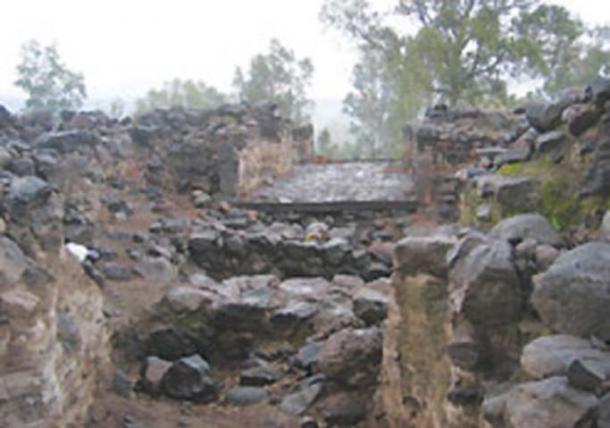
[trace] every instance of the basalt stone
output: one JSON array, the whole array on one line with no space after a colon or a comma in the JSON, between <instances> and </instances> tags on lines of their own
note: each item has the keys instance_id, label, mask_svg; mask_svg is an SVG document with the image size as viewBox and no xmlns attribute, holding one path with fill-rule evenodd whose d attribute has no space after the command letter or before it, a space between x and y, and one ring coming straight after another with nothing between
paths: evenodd
<instances>
[{"instance_id":1,"label":"basalt stone","mask_svg":"<svg viewBox=\"0 0 610 428\"><path fill-rule=\"evenodd\" d=\"M319 357L318 366L319 370L331 380L343 385L363 387L374 385L377 381L378 368L381 363L382 349L382 333L377 327L368 329L346 329L332 335L322 346Z\"/></svg>"},{"instance_id":2,"label":"basalt stone","mask_svg":"<svg viewBox=\"0 0 610 428\"><path fill-rule=\"evenodd\" d=\"M589 337L593 335L605 341L610 341L610 317L608 317L608 308L610 304L610 244L602 243L587 243L561 255L546 272L534 278L535 286L532 298L533 305L544 322L556 332L569 334L582 337Z\"/></svg>"},{"instance_id":3,"label":"basalt stone","mask_svg":"<svg viewBox=\"0 0 610 428\"><path fill-rule=\"evenodd\" d=\"M561 131L550 131L552 132L545 133L539 136L536 140L536 150L538 153L551 155L552 158L556 158L562 155L564 147L566 142L566 138L565 134Z\"/></svg>"},{"instance_id":4,"label":"basalt stone","mask_svg":"<svg viewBox=\"0 0 610 428\"><path fill-rule=\"evenodd\" d=\"M22 177L27 176L31 176L35 174L35 165L33 160L26 157L17 159L13 159L9 164L7 169L17 176Z\"/></svg>"},{"instance_id":5,"label":"basalt stone","mask_svg":"<svg viewBox=\"0 0 610 428\"><path fill-rule=\"evenodd\" d=\"M161 359L172 361L185 356L192 355L196 352L197 348L192 337L180 331L169 328L155 331L151 333L146 343L146 347L148 354L160 357Z\"/></svg>"},{"instance_id":6,"label":"basalt stone","mask_svg":"<svg viewBox=\"0 0 610 428\"><path fill-rule=\"evenodd\" d=\"M32 176L27 176L13 180L9 190L9 204L15 205L20 204L28 207L35 206L45 202L51 194L52 189L48 183L38 177Z\"/></svg>"},{"instance_id":7,"label":"basalt stone","mask_svg":"<svg viewBox=\"0 0 610 428\"><path fill-rule=\"evenodd\" d=\"M273 325L282 327L293 326L306 321L315 315L318 309L316 304L308 302L296 300L293 300L288 302L285 306L280 308L273 313L270 320Z\"/></svg>"},{"instance_id":8,"label":"basalt stone","mask_svg":"<svg viewBox=\"0 0 610 428\"><path fill-rule=\"evenodd\" d=\"M178 313L187 313L194 312L201 308L204 303L207 305L214 301L214 296L210 292L192 287L174 287L169 290L166 295L165 298L172 310Z\"/></svg>"},{"instance_id":9,"label":"basalt stone","mask_svg":"<svg viewBox=\"0 0 610 428\"><path fill-rule=\"evenodd\" d=\"M587 97L595 103L599 107L603 107L606 101L610 100L610 79L602 77L598 77L587 87L586 91Z\"/></svg>"},{"instance_id":10,"label":"basalt stone","mask_svg":"<svg viewBox=\"0 0 610 428\"><path fill-rule=\"evenodd\" d=\"M207 362L198 355L194 355L189 357L184 357L173 363L169 370L163 376L161 385L164 393L174 399L191 401L204 403L213 401L217 399L220 388L219 384L211 377L210 368Z\"/></svg>"},{"instance_id":11,"label":"basalt stone","mask_svg":"<svg viewBox=\"0 0 610 428\"><path fill-rule=\"evenodd\" d=\"M532 239L542 245L549 245L555 247L561 246L563 242L559 234L545 217L536 213L518 215L505 219L500 222L490 231L490 235L496 237L503 239L515 244L526 239Z\"/></svg>"},{"instance_id":12,"label":"basalt stone","mask_svg":"<svg viewBox=\"0 0 610 428\"><path fill-rule=\"evenodd\" d=\"M316 406L324 419L329 426L350 427L357 426L366 416L367 407L366 402L362 397L354 393L344 392L338 392L325 398Z\"/></svg>"},{"instance_id":13,"label":"basalt stone","mask_svg":"<svg viewBox=\"0 0 610 428\"><path fill-rule=\"evenodd\" d=\"M77 350L82 341L80 329L78 325L70 315L65 312L60 312L57 317L57 338L60 342L65 352L71 352Z\"/></svg>"},{"instance_id":14,"label":"basalt stone","mask_svg":"<svg viewBox=\"0 0 610 428\"><path fill-rule=\"evenodd\" d=\"M284 397L278 407L285 413L296 416L305 413L308 409L318 398L322 392L325 380L324 376L316 375L301 381L292 392Z\"/></svg>"},{"instance_id":15,"label":"basalt stone","mask_svg":"<svg viewBox=\"0 0 610 428\"><path fill-rule=\"evenodd\" d=\"M506 164L519 163L524 162L529 160L531 156L531 149L528 147L523 147L521 148L514 148L507 150L499 155L494 160L494 166L498 167L498 168Z\"/></svg>"},{"instance_id":16,"label":"basalt stone","mask_svg":"<svg viewBox=\"0 0 610 428\"><path fill-rule=\"evenodd\" d=\"M295 366L306 371L311 372L316 366L319 360L319 357L322 346L322 343L318 342L312 342L303 346L298 352L295 356L293 361Z\"/></svg>"},{"instance_id":17,"label":"basalt stone","mask_svg":"<svg viewBox=\"0 0 610 428\"><path fill-rule=\"evenodd\" d=\"M567 372L568 380L571 386L583 390L591 392L595 394L600 394L607 390L607 382L610 377L610 354L607 354L604 359L591 359L579 358L574 360L570 365Z\"/></svg>"},{"instance_id":18,"label":"basalt stone","mask_svg":"<svg viewBox=\"0 0 610 428\"><path fill-rule=\"evenodd\" d=\"M555 335L551 336L545 336L537 339L528 344L523 350L521 358L521 364L526 373L531 376L538 379L554 376L566 375L571 364L577 359L586 360L604 361L608 359L610 355L596 348L587 340L573 336L565 335Z\"/></svg>"},{"instance_id":19,"label":"basalt stone","mask_svg":"<svg viewBox=\"0 0 610 428\"><path fill-rule=\"evenodd\" d=\"M260 364L256 366L245 370L240 373L240 385L247 386L256 386L258 387L272 384L278 381L282 376L281 372L269 364Z\"/></svg>"},{"instance_id":20,"label":"basalt stone","mask_svg":"<svg viewBox=\"0 0 610 428\"><path fill-rule=\"evenodd\" d=\"M426 233L414 233L400 241L395 247L394 260L395 267L406 274L415 275L420 272L442 277L447 275L448 271L448 265L446 259L446 255L451 248L458 242L456 231L446 227L442 227Z\"/></svg>"},{"instance_id":21,"label":"basalt stone","mask_svg":"<svg viewBox=\"0 0 610 428\"><path fill-rule=\"evenodd\" d=\"M90 148L99 142L98 138L93 132L86 130L70 130L72 131L52 132L41 135L35 142L36 147L42 149L52 149L65 154L71 153L83 148Z\"/></svg>"},{"instance_id":22,"label":"basalt stone","mask_svg":"<svg viewBox=\"0 0 610 428\"><path fill-rule=\"evenodd\" d=\"M518 428L539 428L560 427L571 428L594 427L596 417L595 412L598 402L595 395L571 387L565 377L553 377L542 381L519 384L503 395L486 400L483 406L483 412L486 420L494 426L504 426Z\"/></svg>"},{"instance_id":23,"label":"basalt stone","mask_svg":"<svg viewBox=\"0 0 610 428\"><path fill-rule=\"evenodd\" d=\"M600 113L598 109L591 105L585 104L578 104L570 107L564 111L564 119L568 124L568 128L571 134L575 136L579 136L596 124L600 117Z\"/></svg>"},{"instance_id":24,"label":"basalt stone","mask_svg":"<svg viewBox=\"0 0 610 428\"><path fill-rule=\"evenodd\" d=\"M151 394L155 395L160 393L161 383L163 377L172 365L172 363L159 358L155 356L148 356L145 361L141 371L141 378L137 387Z\"/></svg>"},{"instance_id":25,"label":"basalt stone","mask_svg":"<svg viewBox=\"0 0 610 428\"><path fill-rule=\"evenodd\" d=\"M563 111L565 106L560 103L532 103L526 107L526 116L531 125L540 132L547 132L555 128L560 124Z\"/></svg>"},{"instance_id":26,"label":"basalt stone","mask_svg":"<svg viewBox=\"0 0 610 428\"><path fill-rule=\"evenodd\" d=\"M353 306L354 314L363 320L368 325L373 325L381 323L386 318L387 314L389 299L385 294L368 288L363 288L356 293L353 298Z\"/></svg>"},{"instance_id":27,"label":"basalt stone","mask_svg":"<svg viewBox=\"0 0 610 428\"><path fill-rule=\"evenodd\" d=\"M26 269L27 265L25 256L18 245L10 239L4 236L0 236L0 289L5 289L18 281L21 277Z\"/></svg>"},{"instance_id":28,"label":"basalt stone","mask_svg":"<svg viewBox=\"0 0 610 428\"><path fill-rule=\"evenodd\" d=\"M503 210L510 210L517 209L521 210L533 207L537 204L538 198L537 192L538 186L537 182L529 178L522 178L510 177L497 174L490 174L476 177L475 182L478 193L482 198L494 198Z\"/></svg>"},{"instance_id":29,"label":"basalt stone","mask_svg":"<svg viewBox=\"0 0 610 428\"><path fill-rule=\"evenodd\" d=\"M241 386L239 387L234 387L227 392L226 400L228 404L238 406L248 406L256 404L266 400L268 397L267 391L263 388L248 386Z\"/></svg>"},{"instance_id":30,"label":"basalt stone","mask_svg":"<svg viewBox=\"0 0 610 428\"><path fill-rule=\"evenodd\" d=\"M470 251L465 257L457 261L451 273L451 301L455 312L463 315L466 319L474 324L489 326L499 326L516 320L521 314L523 302L520 279L515 267L511 247L506 241L492 240L480 244Z\"/></svg>"}]
</instances>

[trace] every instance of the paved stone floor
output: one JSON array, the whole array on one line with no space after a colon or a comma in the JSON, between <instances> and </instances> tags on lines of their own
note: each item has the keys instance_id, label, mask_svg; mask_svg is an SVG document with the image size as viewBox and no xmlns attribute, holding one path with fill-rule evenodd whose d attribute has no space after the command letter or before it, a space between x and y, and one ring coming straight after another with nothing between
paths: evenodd
<instances>
[{"instance_id":1,"label":"paved stone floor","mask_svg":"<svg viewBox=\"0 0 610 428\"><path fill-rule=\"evenodd\" d=\"M278 180L270 186L264 187L255 192L250 199L254 201L279 202L285 203L304 202L366 201L401 201L410 199L414 189L414 185L410 175L397 172L397 165L390 162L353 162L340 164L313 164L298 166L292 175Z\"/></svg>"}]
</instances>

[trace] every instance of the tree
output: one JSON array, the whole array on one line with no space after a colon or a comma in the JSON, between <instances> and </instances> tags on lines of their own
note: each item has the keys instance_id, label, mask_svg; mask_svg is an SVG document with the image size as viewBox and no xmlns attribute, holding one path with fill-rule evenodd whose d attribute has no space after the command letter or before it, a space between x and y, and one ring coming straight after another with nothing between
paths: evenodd
<instances>
[{"instance_id":1,"label":"tree","mask_svg":"<svg viewBox=\"0 0 610 428\"><path fill-rule=\"evenodd\" d=\"M531 78L551 79L555 65L571 61L583 34L583 26L562 7L545 5L535 0L399 0L392 14L395 19L407 19L414 31L402 34L399 28L384 24L383 15L373 10L367 0L327 0L321 12L322 20L350 35L360 45L383 52L388 63L416 65L412 67L396 67L411 87L420 87L436 99L455 105L459 102L472 104L506 100L508 96L507 83L511 78L525 74Z\"/></svg>"},{"instance_id":2,"label":"tree","mask_svg":"<svg viewBox=\"0 0 610 428\"><path fill-rule=\"evenodd\" d=\"M328 128L324 128L319 134L317 140L317 153L327 158L335 158L337 153L337 147L333 143L331 134Z\"/></svg>"},{"instance_id":3,"label":"tree","mask_svg":"<svg viewBox=\"0 0 610 428\"><path fill-rule=\"evenodd\" d=\"M43 46L35 40L31 40L22 46L21 61L17 68L19 78L14 84L27 93L26 110L33 111L44 110L56 114L63 110L80 108L86 96L86 91L83 74L69 70L61 60L56 45Z\"/></svg>"},{"instance_id":4,"label":"tree","mask_svg":"<svg viewBox=\"0 0 610 428\"><path fill-rule=\"evenodd\" d=\"M269 52L265 54L258 54L252 58L248 70L244 71L240 66L236 68L233 84L235 90L240 101L255 104L266 102L273 102L277 104L280 113L284 116L290 118L298 125L306 123L310 118L310 110L313 103L307 96L307 91L311 83L314 67L308 58L298 59L293 51L284 47L277 39L271 39Z\"/></svg>"},{"instance_id":5,"label":"tree","mask_svg":"<svg viewBox=\"0 0 610 428\"><path fill-rule=\"evenodd\" d=\"M208 85L201 81L175 79L164 83L162 88L158 90L152 89L143 98L136 100L136 109L139 114L157 108L166 108L176 107L206 109L211 109L216 108L223 104L227 103L228 97L213 87Z\"/></svg>"},{"instance_id":6,"label":"tree","mask_svg":"<svg viewBox=\"0 0 610 428\"><path fill-rule=\"evenodd\" d=\"M373 158L380 157L390 157L394 155L397 147L401 141L401 130L407 118L416 114L418 109L408 112L415 105L420 105L424 99L411 88L407 89L400 86L407 83L400 80L400 74L392 72L392 68L386 63L383 55L374 49L362 48L360 60L353 68L353 89L344 100L344 112L351 117L350 132L354 135L357 145L361 147L364 156Z\"/></svg>"}]
</instances>

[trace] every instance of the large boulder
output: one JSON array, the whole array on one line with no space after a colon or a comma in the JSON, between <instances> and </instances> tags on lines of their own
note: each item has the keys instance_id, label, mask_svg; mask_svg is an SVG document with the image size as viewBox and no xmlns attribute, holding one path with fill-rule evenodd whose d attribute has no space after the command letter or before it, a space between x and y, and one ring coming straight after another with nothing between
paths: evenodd
<instances>
[{"instance_id":1,"label":"large boulder","mask_svg":"<svg viewBox=\"0 0 610 428\"><path fill-rule=\"evenodd\" d=\"M377 380L378 368L381 362L383 337L379 328L361 329L353 329L349 328L334 334L323 344L319 356L318 369L331 380L343 385L364 387L374 385Z\"/></svg>"},{"instance_id":2,"label":"large boulder","mask_svg":"<svg viewBox=\"0 0 610 428\"><path fill-rule=\"evenodd\" d=\"M39 148L44 149L52 149L65 154L71 153L83 148L90 148L98 142L98 137L93 132L86 130L69 130L71 131L66 131L46 133L42 135L35 141L35 145Z\"/></svg>"},{"instance_id":3,"label":"large boulder","mask_svg":"<svg viewBox=\"0 0 610 428\"><path fill-rule=\"evenodd\" d=\"M9 204L14 205L32 206L45 201L51 193L52 189L48 183L41 179L35 176L27 176L15 179L11 183L9 191Z\"/></svg>"},{"instance_id":4,"label":"large boulder","mask_svg":"<svg viewBox=\"0 0 610 428\"><path fill-rule=\"evenodd\" d=\"M529 178L515 177L511 177L498 174L488 174L476 177L475 182L479 195L484 198L493 198L499 205L502 210L512 211L517 209L522 210L534 207L539 199L537 193L538 185L537 181Z\"/></svg>"},{"instance_id":5,"label":"large boulder","mask_svg":"<svg viewBox=\"0 0 610 428\"><path fill-rule=\"evenodd\" d=\"M522 384L515 387L505 394L488 400L483 405L485 418L494 426L517 428L582 428L595 426L595 412L598 401L595 395L571 387L565 377L554 377L541 381Z\"/></svg>"},{"instance_id":6,"label":"large boulder","mask_svg":"<svg viewBox=\"0 0 610 428\"><path fill-rule=\"evenodd\" d=\"M515 243L529 239L535 240L538 244L558 247L562 245L562 240L559 234L545 217L536 213L518 215L505 219L500 222L490 231L490 235L496 237Z\"/></svg>"},{"instance_id":7,"label":"large boulder","mask_svg":"<svg viewBox=\"0 0 610 428\"><path fill-rule=\"evenodd\" d=\"M423 231L412 231L413 233L402 240L396 245L394 253L394 265L400 272L406 275L416 275L419 273L426 273L444 278L448 272L448 265L446 260L446 256L449 250L458 242L457 234L454 228L442 227L433 230Z\"/></svg>"},{"instance_id":8,"label":"large boulder","mask_svg":"<svg viewBox=\"0 0 610 428\"><path fill-rule=\"evenodd\" d=\"M595 108L595 106L588 104L576 104L565 110L563 115L564 121L568 123L568 127L571 134L575 136L579 136L593 126L599 120L600 116L599 110Z\"/></svg>"},{"instance_id":9,"label":"large boulder","mask_svg":"<svg viewBox=\"0 0 610 428\"><path fill-rule=\"evenodd\" d=\"M562 103L540 103L532 103L526 107L526 116L531 125L540 132L547 132L552 130L558 126L561 122L562 114L565 107Z\"/></svg>"},{"instance_id":10,"label":"large boulder","mask_svg":"<svg viewBox=\"0 0 610 428\"><path fill-rule=\"evenodd\" d=\"M173 363L171 367L164 373L162 380L162 389L169 397L180 400L185 400L197 402L210 402L217 399L219 390L219 384L211 377L210 368L207 362L198 355L194 355L189 357L184 357Z\"/></svg>"},{"instance_id":11,"label":"large boulder","mask_svg":"<svg viewBox=\"0 0 610 428\"><path fill-rule=\"evenodd\" d=\"M474 324L490 326L498 326L516 320L521 313L523 302L520 280L514 264L512 250L508 242L501 240L489 240L476 246L456 262L451 272L451 301L455 312L463 315L466 319Z\"/></svg>"},{"instance_id":12,"label":"large boulder","mask_svg":"<svg viewBox=\"0 0 610 428\"><path fill-rule=\"evenodd\" d=\"M523 350L521 360L521 364L526 373L535 378L539 379L553 376L566 375L571 364L576 360L603 361L610 359L610 354L593 347L589 341L577 337L566 335L554 335L539 338L528 344Z\"/></svg>"},{"instance_id":13,"label":"large boulder","mask_svg":"<svg viewBox=\"0 0 610 428\"><path fill-rule=\"evenodd\" d=\"M0 236L0 290L17 282L21 277L26 268L26 258L17 244L5 236Z\"/></svg>"},{"instance_id":14,"label":"large boulder","mask_svg":"<svg viewBox=\"0 0 610 428\"><path fill-rule=\"evenodd\" d=\"M587 96L599 107L603 107L606 101L610 100L610 79L602 77L597 77L586 89Z\"/></svg>"},{"instance_id":15,"label":"large boulder","mask_svg":"<svg viewBox=\"0 0 610 428\"><path fill-rule=\"evenodd\" d=\"M533 305L545 323L557 332L584 337L596 336L605 341L610 341L610 318L608 314L608 308L610 304L610 244L602 243L588 243L561 255L555 262L548 271L534 278L535 286L532 298Z\"/></svg>"}]
</instances>

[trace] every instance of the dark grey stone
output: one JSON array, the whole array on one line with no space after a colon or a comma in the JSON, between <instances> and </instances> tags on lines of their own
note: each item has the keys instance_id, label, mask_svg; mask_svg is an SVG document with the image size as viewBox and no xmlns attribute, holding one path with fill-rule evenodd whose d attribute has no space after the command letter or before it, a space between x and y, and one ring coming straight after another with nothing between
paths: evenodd
<instances>
[{"instance_id":1,"label":"dark grey stone","mask_svg":"<svg viewBox=\"0 0 610 428\"><path fill-rule=\"evenodd\" d=\"M506 240L514 244L528 239L532 239L541 245L548 245L556 247L562 246L563 242L562 238L546 218L539 214L535 213L522 214L507 218L499 222L490 232L490 236Z\"/></svg>"},{"instance_id":2,"label":"dark grey stone","mask_svg":"<svg viewBox=\"0 0 610 428\"><path fill-rule=\"evenodd\" d=\"M189 357L184 357L173 363L169 370L163 375L162 382L162 389L169 397L181 400L185 400L204 403L213 401L217 399L220 388L219 384L211 377L210 368L207 362L198 355L194 355Z\"/></svg>"},{"instance_id":3,"label":"dark grey stone","mask_svg":"<svg viewBox=\"0 0 610 428\"><path fill-rule=\"evenodd\" d=\"M532 296L533 305L545 323L555 331L583 337L594 335L605 341L610 341L610 318L607 311L610 306L610 244L602 243L588 243L561 255L554 263L549 270L535 278L535 287Z\"/></svg>"},{"instance_id":4,"label":"dark grey stone","mask_svg":"<svg viewBox=\"0 0 610 428\"><path fill-rule=\"evenodd\" d=\"M226 397L227 403L231 405L240 406L247 406L256 404L261 402L267 399L268 395L264 388L255 387L249 386L241 386L239 387L235 387L229 390Z\"/></svg>"}]
</instances>

